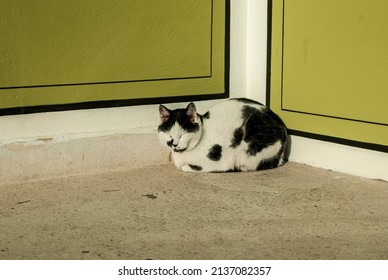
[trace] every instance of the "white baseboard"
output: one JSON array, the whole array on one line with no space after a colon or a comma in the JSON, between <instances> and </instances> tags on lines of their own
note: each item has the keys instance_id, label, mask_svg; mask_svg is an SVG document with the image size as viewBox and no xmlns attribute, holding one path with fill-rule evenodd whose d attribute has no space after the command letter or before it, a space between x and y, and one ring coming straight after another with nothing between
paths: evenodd
<instances>
[{"instance_id":1,"label":"white baseboard","mask_svg":"<svg viewBox=\"0 0 388 280\"><path fill-rule=\"evenodd\" d=\"M146 165L168 163L168 151L161 146L156 134L128 134L126 135L112 135L89 138L69 139L60 139L44 138L33 141L13 143L0 145L0 184L55 177L83 174L90 174L108 171L141 167Z\"/></svg>"},{"instance_id":2,"label":"white baseboard","mask_svg":"<svg viewBox=\"0 0 388 280\"><path fill-rule=\"evenodd\" d=\"M341 172L357 176L374 179L380 179L388 181L388 153L374 151L343 145L306 138L295 136L291 136L291 153L289 157L290 161L301 163L312 166Z\"/></svg>"}]
</instances>

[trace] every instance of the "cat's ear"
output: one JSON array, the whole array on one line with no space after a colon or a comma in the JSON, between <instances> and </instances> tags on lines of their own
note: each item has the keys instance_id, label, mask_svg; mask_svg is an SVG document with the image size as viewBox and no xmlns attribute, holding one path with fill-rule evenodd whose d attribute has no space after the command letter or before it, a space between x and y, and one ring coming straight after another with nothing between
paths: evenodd
<instances>
[{"instance_id":1,"label":"cat's ear","mask_svg":"<svg viewBox=\"0 0 388 280\"><path fill-rule=\"evenodd\" d=\"M160 118L163 123L167 121L168 121L169 117L170 117L170 110L168 109L164 106L163 105L159 105L159 108Z\"/></svg>"},{"instance_id":2,"label":"cat's ear","mask_svg":"<svg viewBox=\"0 0 388 280\"><path fill-rule=\"evenodd\" d=\"M196 108L195 104L192 102L187 106L186 111L186 115L190 118L191 122L193 122L194 123L196 119L197 115Z\"/></svg>"}]
</instances>

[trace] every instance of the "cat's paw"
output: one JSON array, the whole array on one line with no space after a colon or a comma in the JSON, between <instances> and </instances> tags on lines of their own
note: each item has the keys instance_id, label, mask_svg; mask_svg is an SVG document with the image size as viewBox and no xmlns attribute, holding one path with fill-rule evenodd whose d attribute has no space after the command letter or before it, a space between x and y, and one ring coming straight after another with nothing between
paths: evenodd
<instances>
[{"instance_id":1,"label":"cat's paw","mask_svg":"<svg viewBox=\"0 0 388 280\"><path fill-rule=\"evenodd\" d=\"M187 164L189 165L185 165L181 166L181 170L185 172L198 172L202 171L202 167L197 165Z\"/></svg>"}]
</instances>

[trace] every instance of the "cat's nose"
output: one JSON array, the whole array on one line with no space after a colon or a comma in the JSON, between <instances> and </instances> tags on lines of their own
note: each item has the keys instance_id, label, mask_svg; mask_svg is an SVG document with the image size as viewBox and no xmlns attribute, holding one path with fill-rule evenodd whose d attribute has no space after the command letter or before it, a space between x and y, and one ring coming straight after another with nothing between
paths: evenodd
<instances>
[{"instance_id":1,"label":"cat's nose","mask_svg":"<svg viewBox=\"0 0 388 280\"><path fill-rule=\"evenodd\" d=\"M172 145L174 148L178 146L178 144L172 144Z\"/></svg>"}]
</instances>

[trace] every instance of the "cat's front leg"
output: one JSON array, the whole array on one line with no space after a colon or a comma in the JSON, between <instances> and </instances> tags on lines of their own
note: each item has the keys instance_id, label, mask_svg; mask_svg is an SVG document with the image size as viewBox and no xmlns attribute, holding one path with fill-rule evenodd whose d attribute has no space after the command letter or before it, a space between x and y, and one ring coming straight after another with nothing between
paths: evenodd
<instances>
[{"instance_id":1,"label":"cat's front leg","mask_svg":"<svg viewBox=\"0 0 388 280\"><path fill-rule=\"evenodd\" d=\"M199 165L187 164L188 165L183 165L181 166L181 170L185 172L199 172L203 171L203 168L200 166Z\"/></svg>"}]
</instances>

